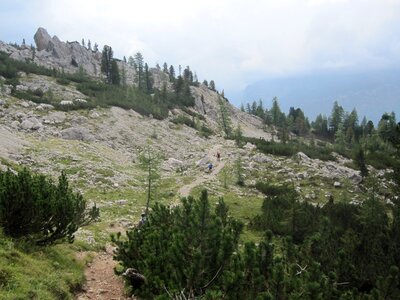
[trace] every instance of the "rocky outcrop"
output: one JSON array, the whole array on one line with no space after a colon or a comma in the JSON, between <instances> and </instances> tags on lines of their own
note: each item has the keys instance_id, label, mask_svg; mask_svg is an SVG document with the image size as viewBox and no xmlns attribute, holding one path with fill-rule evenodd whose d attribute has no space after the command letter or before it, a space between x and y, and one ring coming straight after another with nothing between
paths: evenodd
<instances>
[{"instance_id":1,"label":"rocky outcrop","mask_svg":"<svg viewBox=\"0 0 400 300\"><path fill-rule=\"evenodd\" d=\"M90 133L88 129L83 127L70 127L72 128L68 128L61 131L61 137L64 139L70 140L87 141L92 141L94 140L94 136Z\"/></svg>"},{"instance_id":2,"label":"rocky outcrop","mask_svg":"<svg viewBox=\"0 0 400 300\"><path fill-rule=\"evenodd\" d=\"M47 50L51 41L51 37L50 36L44 28L39 28L35 34L34 36L34 40L36 44L37 48L38 51Z\"/></svg>"},{"instance_id":3,"label":"rocky outcrop","mask_svg":"<svg viewBox=\"0 0 400 300\"><path fill-rule=\"evenodd\" d=\"M181 170L184 168L184 163L180 160L174 158L170 158L164 162L162 167L164 171Z\"/></svg>"},{"instance_id":4,"label":"rocky outcrop","mask_svg":"<svg viewBox=\"0 0 400 300\"><path fill-rule=\"evenodd\" d=\"M38 60L41 64L50 66L59 69L63 69L64 71L75 72L82 68L87 73L92 76L100 76L101 53L94 51L88 49L76 42L63 42L56 36L51 37L44 28L39 28L34 37L34 39L38 49L35 60Z\"/></svg>"},{"instance_id":5,"label":"rocky outcrop","mask_svg":"<svg viewBox=\"0 0 400 300\"><path fill-rule=\"evenodd\" d=\"M57 112L53 112L44 117L44 123L47 124L59 124L64 122L66 118L66 114L65 113L60 111L55 111Z\"/></svg>"},{"instance_id":6,"label":"rocky outcrop","mask_svg":"<svg viewBox=\"0 0 400 300\"><path fill-rule=\"evenodd\" d=\"M0 51L9 53L11 58L18 60L29 60L46 67L70 73L74 73L78 71L82 68L88 75L101 78L103 76L101 72L101 52L92 50L85 47L76 42L63 42L56 36L51 37L45 28L39 28L35 34L34 39L37 48L33 49L29 47L15 47L11 45L0 42ZM124 72L127 84L134 84L133 80L135 72L134 68L128 64L122 61L117 61L120 70Z\"/></svg>"},{"instance_id":7,"label":"rocky outcrop","mask_svg":"<svg viewBox=\"0 0 400 300\"><path fill-rule=\"evenodd\" d=\"M27 130L36 130L42 127L42 125L39 120L35 117L30 117L30 118L23 120L21 124L20 125L22 129Z\"/></svg>"}]
</instances>

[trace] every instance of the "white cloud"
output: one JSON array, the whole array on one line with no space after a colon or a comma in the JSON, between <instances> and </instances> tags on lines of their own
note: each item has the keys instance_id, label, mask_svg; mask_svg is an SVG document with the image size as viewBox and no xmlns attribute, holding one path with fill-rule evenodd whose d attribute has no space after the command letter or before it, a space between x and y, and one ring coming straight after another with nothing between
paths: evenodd
<instances>
[{"instance_id":1,"label":"white cloud","mask_svg":"<svg viewBox=\"0 0 400 300\"><path fill-rule=\"evenodd\" d=\"M22 30L12 20L29 17L22 25L41 26L46 27L51 35L55 34L64 40L75 40L88 39L101 45L107 44L112 46L117 57L129 56L140 50L151 65L166 61L170 64L190 65L198 74L200 78L214 79L219 87L227 91L240 89L248 83L266 76L281 76L329 68L380 68L400 64L400 0L276 0L262 1L254 0L240 1L236 0L202 1L172 0L168 1L156 0L139 1L119 0L84 0L55 0L21 1L3 0L0 5L2 23L0 39L7 30L19 35ZM15 36L15 41L21 40L23 36ZM35 31L36 27L24 30ZM9 9L16 5L19 9Z\"/></svg>"}]
</instances>

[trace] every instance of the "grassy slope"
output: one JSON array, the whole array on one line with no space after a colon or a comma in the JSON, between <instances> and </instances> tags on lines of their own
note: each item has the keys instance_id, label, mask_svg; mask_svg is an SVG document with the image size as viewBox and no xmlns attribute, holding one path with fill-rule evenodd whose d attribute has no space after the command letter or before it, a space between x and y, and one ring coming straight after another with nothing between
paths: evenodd
<instances>
[{"instance_id":1,"label":"grassy slope","mask_svg":"<svg viewBox=\"0 0 400 300\"><path fill-rule=\"evenodd\" d=\"M85 261L76 259L76 252L80 247L77 245L57 245L45 248L38 248L25 244L21 241L17 242L5 237L0 233L0 299L39 299L43 300L50 299L72 299L71 292L80 287L84 280L83 272Z\"/></svg>"}]
</instances>

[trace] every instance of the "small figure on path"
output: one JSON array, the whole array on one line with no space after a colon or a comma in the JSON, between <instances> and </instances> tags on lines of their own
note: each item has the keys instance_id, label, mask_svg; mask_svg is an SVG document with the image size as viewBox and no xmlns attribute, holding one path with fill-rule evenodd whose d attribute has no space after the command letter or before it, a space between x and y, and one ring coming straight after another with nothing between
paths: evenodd
<instances>
[{"instance_id":1,"label":"small figure on path","mask_svg":"<svg viewBox=\"0 0 400 300\"><path fill-rule=\"evenodd\" d=\"M219 150L217 153L217 161L220 161L220 157L221 157Z\"/></svg>"},{"instance_id":2,"label":"small figure on path","mask_svg":"<svg viewBox=\"0 0 400 300\"><path fill-rule=\"evenodd\" d=\"M141 215L141 220L139 222L139 227L144 225L144 224L146 221L146 215L147 214L143 213Z\"/></svg>"},{"instance_id":3,"label":"small figure on path","mask_svg":"<svg viewBox=\"0 0 400 300\"><path fill-rule=\"evenodd\" d=\"M208 170L210 174L212 171L213 166L212 163L209 163L208 166Z\"/></svg>"}]
</instances>

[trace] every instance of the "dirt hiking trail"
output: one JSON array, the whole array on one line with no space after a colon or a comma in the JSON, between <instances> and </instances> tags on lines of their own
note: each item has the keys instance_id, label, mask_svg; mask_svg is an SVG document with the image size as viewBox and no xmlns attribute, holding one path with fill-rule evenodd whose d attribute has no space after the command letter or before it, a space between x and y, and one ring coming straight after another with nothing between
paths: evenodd
<instances>
[{"instance_id":1,"label":"dirt hiking trail","mask_svg":"<svg viewBox=\"0 0 400 300\"><path fill-rule=\"evenodd\" d=\"M219 150L220 154L221 152L222 145L218 144L219 145L215 145L212 149L208 151L207 155L210 159L213 165L213 168L211 173L207 173L199 176L197 179L190 183L181 187L178 191L178 193L181 197L185 197L189 196L191 190L195 187L207 181L213 180L215 179L217 175L225 165L225 161L222 159L219 161L217 161L216 154Z\"/></svg>"},{"instance_id":2,"label":"dirt hiking trail","mask_svg":"<svg viewBox=\"0 0 400 300\"><path fill-rule=\"evenodd\" d=\"M113 247L107 244L105 252L98 253L92 262L88 266L85 271L86 282L83 287L83 291L76 295L74 299L78 300L120 300L137 299L125 296L123 279L120 277L114 274L114 268L117 262L113 260Z\"/></svg>"}]
</instances>

